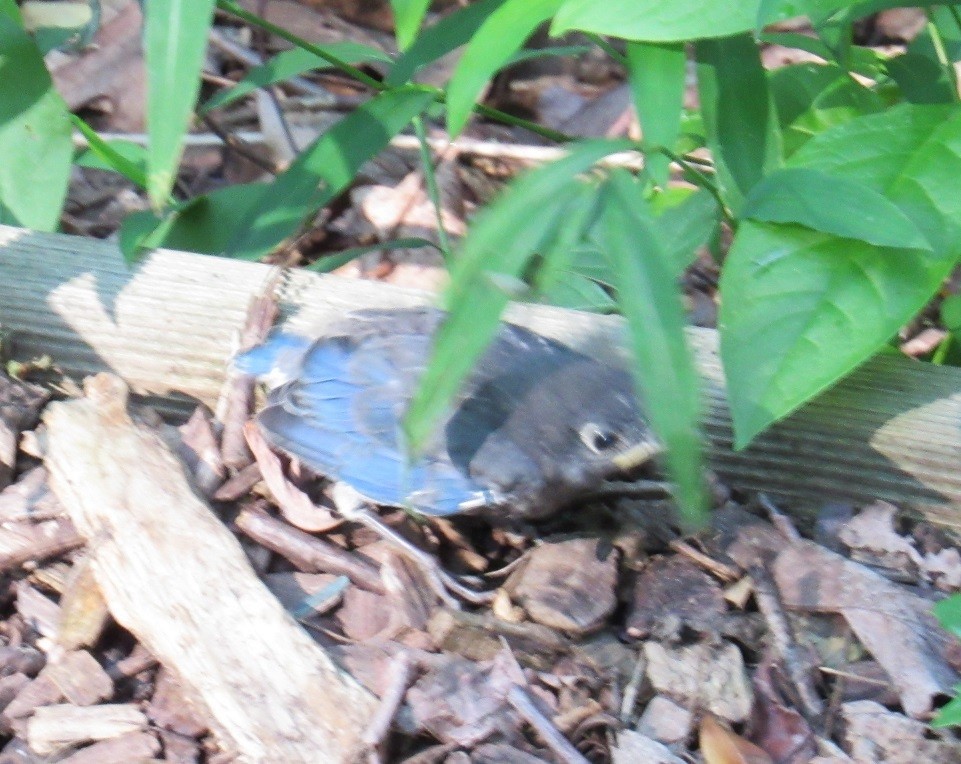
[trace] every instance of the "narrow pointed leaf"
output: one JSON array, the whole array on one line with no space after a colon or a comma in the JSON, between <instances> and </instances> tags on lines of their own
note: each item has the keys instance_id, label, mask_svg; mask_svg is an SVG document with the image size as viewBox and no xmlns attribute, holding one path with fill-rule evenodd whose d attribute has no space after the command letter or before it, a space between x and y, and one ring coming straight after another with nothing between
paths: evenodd
<instances>
[{"instance_id":1,"label":"narrow pointed leaf","mask_svg":"<svg viewBox=\"0 0 961 764\"><path fill-rule=\"evenodd\" d=\"M709 145L716 160L720 160L729 178L727 186L731 207L739 208L741 200L767 171L780 164L780 139L769 96L766 75L760 60L758 46L748 34L719 40L705 40L698 43L699 83L705 78L702 95Z\"/></svg>"},{"instance_id":2,"label":"narrow pointed leaf","mask_svg":"<svg viewBox=\"0 0 961 764\"><path fill-rule=\"evenodd\" d=\"M490 15L473 36L455 70L448 88L447 102L448 112L448 130L453 138L462 131L482 89L494 74L509 61L538 26L552 16L563 0L508 0Z\"/></svg>"},{"instance_id":3,"label":"narrow pointed leaf","mask_svg":"<svg viewBox=\"0 0 961 764\"><path fill-rule=\"evenodd\" d=\"M192 117L201 81L201 73L215 0L151 0L145 6L144 50L147 68L147 120L149 137L148 158L148 191L153 206L158 210L166 204L175 179L182 149L182 142Z\"/></svg>"},{"instance_id":4,"label":"narrow pointed leaf","mask_svg":"<svg viewBox=\"0 0 961 764\"><path fill-rule=\"evenodd\" d=\"M349 186L361 166L382 150L394 136L432 103L434 96L433 91L411 86L385 92L375 97L337 123L300 154L294 163L248 205L244 221L232 237L227 254L238 258L255 259L266 254L300 227L307 215L323 206Z\"/></svg>"},{"instance_id":5,"label":"narrow pointed leaf","mask_svg":"<svg viewBox=\"0 0 961 764\"><path fill-rule=\"evenodd\" d=\"M329 61L313 52L298 48L294 48L279 53L264 64L251 68L244 77L233 86L216 94L205 103L199 113L204 114L233 102L260 88L281 82L310 71L328 69L332 67ZM342 61L349 63L369 61L391 62L391 58L381 51L373 47L351 42L344 42L316 46Z\"/></svg>"},{"instance_id":6,"label":"narrow pointed leaf","mask_svg":"<svg viewBox=\"0 0 961 764\"><path fill-rule=\"evenodd\" d=\"M629 79L645 145L673 149L680 133L680 124L686 81L686 55L683 43L634 43L627 44ZM669 178L670 160L667 155L655 152L648 152L645 157L645 168L658 185L665 186Z\"/></svg>"},{"instance_id":7,"label":"narrow pointed leaf","mask_svg":"<svg viewBox=\"0 0 961 764\"><path fill-rule=\"evenodd\" d=\"M116 171L141 188L146 189L147 184L146 169L146 151L144 147L127 141L106 142L84 120L72 114L72 122L88 141L89 150L75 160L78 165Z\"/></svg>"},{"instance_id":8,"label":"narrow pointed leaf","mask_svg":"<svg viewBox=\"0 0 961 764\"><path fill-rule=\"evenodd\" d=\"M403 84L410 80L419 69L467 43L478 29L494 11L504 4L505 0L480 0L454 11L430 27L422 31L396 62L387 75L386 83L391 86Z\"/></svg>"},{"instance_id":9,"label":"narrow pointed leaf","mask_svg":"<svg viewBox=\"0 0 961 764\"><path fill-rule=\"evenodd\" d=\"M606 155L629 149L630 141L616 141L589 141L578 145L567 157L522 175L474 220L458 256L451 265L451 282L443 297L450 314L437 334L433 355L409 410L404 425L410 445L415 451L425 442L466 376L496 331L500 315L511 296L500 284L520 281L533 253L548 249L559 228L559 222L574 214L571 202L581 203L582 187L570 181Z\"/></svg>"},{"instance_id":10,"label":"narrow pointed leaf","mask_svg":"<svg viewBox=\"0 0 961 764\"><path fill-rule=\"evenodd\" d=\"M391 0L391 4L394 14L397 45L400 50L406 50L411 44L417 35L424 17L430 4L430 0Z\"/></svg>"},{"instance_id":11,"label":"narrow pointed leaf","mask_svg":"<svg viewBox=\"0 0 961 764\"><path fill-rule=\"evenodd\" d=\"M610 260L617 288L617 301L628 323L635 364L635 374L652 428L667 446L666 461L670 474L677 486L677 496L685 518L692 525L703 523L706 504L703 487L703 465L698 427L701 413L700 384L685 337L685 323L680 293L671 266L660 245L653 216L641 198L636 183L627 171L614 171L605 189L600 235L603 248Z\"/></svg>"}]
</instances>

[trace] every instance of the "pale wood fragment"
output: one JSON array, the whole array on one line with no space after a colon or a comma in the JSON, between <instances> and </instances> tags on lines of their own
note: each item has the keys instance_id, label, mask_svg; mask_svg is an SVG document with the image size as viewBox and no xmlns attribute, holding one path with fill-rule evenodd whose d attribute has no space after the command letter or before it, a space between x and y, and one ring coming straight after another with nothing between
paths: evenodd
<instances>
[{"instance_id":1,"label":"pale wood fragment","mask_svg":"<svg viewBox=\"0 0 961 764\"><path fill-rule=\"evenodd\" d=\"M69 704L57 704L38 708L27 723L27 742L33 751L42 755L50 754L78 744L117 737L124 734L145 729L148 724L147 717L133 704L108 704L86 707Z\"/></svg>"},{"instance_id":2,"label":"pale wood fragment","mask_svg":"<svg viewBox=\"0 0 961 764\"><path fill-rule=\"evenodd\" d=\"M79 531L87 538L91 567L114 617L137 637L164 666L171 669L204 706L225 746L249 762L309 762L345 760L375 707L375 698L335 665L326 653L293 621L253 573L238 542L191 488L181 465L155 434L133 423L126 411L126 388L118 378L104 373L87 381L87 398L49 405L43 417L48 429L46 463L52 486Z\"/></svg>"}]
</instances>

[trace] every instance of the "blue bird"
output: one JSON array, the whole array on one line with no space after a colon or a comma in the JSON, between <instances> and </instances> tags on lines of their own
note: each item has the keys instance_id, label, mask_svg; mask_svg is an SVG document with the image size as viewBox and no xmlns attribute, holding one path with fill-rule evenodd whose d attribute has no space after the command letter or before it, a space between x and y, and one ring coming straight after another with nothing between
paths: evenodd
<instances>
[{"instance_id":1,"label":"blue bird","mask_svg":"<svg viewBox=\"0 0 961 764\"><path fill-rule=\"evenodd\" d=\"M280 333L234 359L234 369L264 379L270 388L266 405L256 419L268 442L322 476L346 483L375 504L408 507L428 515L476 514L515 519L542 518L582 495L600 489L606 479L645 463L662 450L638 407L631 375L521 327L504 323L468 378L456 402L422 455L408 459L401 423L431 353L433 337L445 314L434 308L359 310L323 337L310 338Z\"/></svg>"}]
</instances>

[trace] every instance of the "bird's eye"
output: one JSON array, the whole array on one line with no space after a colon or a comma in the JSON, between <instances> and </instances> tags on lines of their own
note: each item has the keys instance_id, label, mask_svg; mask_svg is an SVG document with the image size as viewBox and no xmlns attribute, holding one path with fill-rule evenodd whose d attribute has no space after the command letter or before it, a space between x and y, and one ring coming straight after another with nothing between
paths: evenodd
<instances>
[{"instance_id":1,"label":"bird's eye","mask_svg":"<svg viewBox=\"0 0 961 764\"><path fill-rule=\"evenodd\" d=\"M619 435L592 423L589 423L580 428L579 435L582 441L589 449L595 453L601 453L610 450L619 444L620 440Z\"/></svg>"}]
</instances>

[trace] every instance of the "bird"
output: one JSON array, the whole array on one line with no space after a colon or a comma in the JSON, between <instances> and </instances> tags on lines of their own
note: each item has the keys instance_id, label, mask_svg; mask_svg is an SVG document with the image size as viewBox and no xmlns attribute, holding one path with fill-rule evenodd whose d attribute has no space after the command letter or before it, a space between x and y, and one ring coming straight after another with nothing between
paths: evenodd
<instances>
[{"instance_id":1,"label":"bird","mask_svg":"<svg viewBox=\"0 0 961 764\"><path fill-rule=\"evenodd\" d=\"M623 369L595 359L523 327L503 321L427 445L415 455L409 452L401 425L431 355L434 337L446 314L441 308L425 307L354 310L319 336L311 337L281 331L271 334L263 344L238 354L233 361L234 370L264 380L268 389L266 404L255 418L268 443L320 476L344 483L374 505L405 507L427 516L480 515L495 519L532 520L543 518L602 487L606 480L649 462L663 450L638 402L631 374Z\"/></svg>"}]
</instances>

